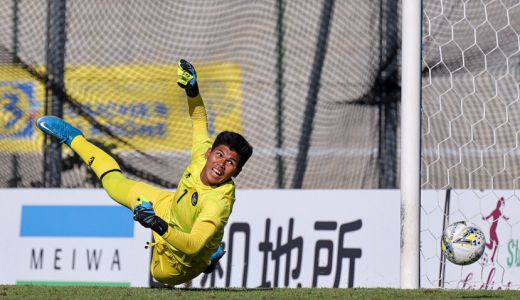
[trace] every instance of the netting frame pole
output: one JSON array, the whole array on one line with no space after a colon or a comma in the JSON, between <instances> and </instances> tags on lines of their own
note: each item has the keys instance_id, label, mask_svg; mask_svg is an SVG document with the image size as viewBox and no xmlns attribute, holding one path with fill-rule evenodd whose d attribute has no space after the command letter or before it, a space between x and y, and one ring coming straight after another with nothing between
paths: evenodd
<instances>
[{"instance_id":1,"label":"netting frame pole","mask_svg":"<svg viewBox=\"0 0 520 300\"><path fill-rule=\"evenodd\" d=\"M396 89L398 85L398 65L397 53L399 49L398 30L398 20L394 20L391 16L394 14L399 16L399 2L390 0L381 0L380 5L379 34L379 61L380 73L376 81L376 92L377 96L376 100L379 108L379 144L378 148L379 188L384 189L397 189L398 162L397 158L398 128L399 113L398 100L399 95L394 95L393 91L395 87L388 87L395 82Z\"/></svg>"},{"instance_id":2,"label":"netting frame pole","mask_svg":"<svg viewBox=\"0 0 520 300\"><path fill-rule=\"evenodd\" d=\"M276 142L277 152L276 156L277 170L277 188L282 189L285 187L284 172L285 174L284 160L282 151L283 145L283 119L284 97L284 30L284 22L285 0L276 0L277 18L277 22L276 26L277 36L277 75L276 84L277 88L276 92L277 102L276 127Z\"/></svg>"},{"instance_id":3,"label":"netting frame pole","mask_svg":"<svg viewBox=\"0 0 520 300\"><path fill-rule=\"evenodd\" d=\"M304 178L307 166L309 149L312 136L313 126L316 111L322 72L325 60L331 23L334 11L335 0L325 0L323 3L320 18L319 29L311 72L309 81L310 83L306 101L302 125L302 132L298 144L298 151L296 159L296 166L292 183L292 189L302 189Z\"/></svg>"},{"instance_id":4,"label":"netting frame pole","mask_svg":"<svg viewBox=\"0 0 520 300\"><path fill-rule=\"evenodd\" d=\"M12 41L13 45L12 44L13 50L13 57L12 61L14 65L15 64L19 63L18 55L19 43L19 1L21 0L13 0L13 19L12 17L13 25L13 37Z\"/></svg>"},{"instance_id":5,"label":"netting frame pole","mask_svg":"<svg viewBox=\"0 0 520 300\"><path fill-rule=\"evenodd\" d=\"M48 4L47 25L46 65L46 73L45 114L50 114L58 117L63 118L63 105L64 101L63 97L65 60L66 28L66 0L49 0ZM44 169L43 184L46 187L61 187L62 156L61 145L56 139L46 137L44 141L44 162L43 171Z\"/></svg>"},{"instance_id":6,"label":"netting frame pole","mask_svg":"<svg viewBox=\"0 0 520 300\"><path fill-rule=\"evenodd\" d=\"M401 230L400 257L400 288L405 289L420 289L420 199L421 121L421 63L422 1L414 0L402 0L402 51L401 104L402 108L401 123Z\"/></svg>"}]
</instances>

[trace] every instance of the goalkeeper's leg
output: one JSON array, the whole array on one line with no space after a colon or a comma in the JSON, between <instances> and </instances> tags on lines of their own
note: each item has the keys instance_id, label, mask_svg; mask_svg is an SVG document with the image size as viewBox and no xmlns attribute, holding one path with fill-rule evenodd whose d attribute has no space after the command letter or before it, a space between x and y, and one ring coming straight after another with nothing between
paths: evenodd
<instances>
[{"instance_id":1,"label":"goalkeeper's leg","mask_svg":"<svg viewBox=\"0 0 520 300\"><path fill-rule=\"evenodd\" d=\"M159 198L160 195L166 192L147 184L127 179L121 172L120 167L116 161L108 154L87 140L80 131L61 119L53 116L45 116L37 119L37 127L47 134L57 138L60 143L65 143L82 158L83 161L91 167L94 172L101 181L104 188L112 199L132 210L137 204L137 198L142 195L153 201Z\"/></svg>"}]
</instances>

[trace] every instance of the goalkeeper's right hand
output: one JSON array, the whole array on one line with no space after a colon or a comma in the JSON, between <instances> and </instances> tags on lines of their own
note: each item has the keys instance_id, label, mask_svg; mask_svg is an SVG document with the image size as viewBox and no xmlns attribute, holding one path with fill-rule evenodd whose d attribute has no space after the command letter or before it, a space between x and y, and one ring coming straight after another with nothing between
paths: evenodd
<instances>
[{"instance_id":1,"label":"goalkeeper's right hand","mask_svg":"<svg viewBox=\"0 0 520 300\"><path fill-rule=\"evenodd\" d=\"M151 229L157 233L162 236L167 232L168 228L168 224L162 219L155 214L152 203L147 200L142 196L137 200L139 201L143 200L140 204L135 207L133 211L134 215L133 219L139 222L143 227Z\"/></svg>"},{"instance_id":2,"label":"goalkeeper's right hand","mask_svg":"<svg viewBox=\"0 0 520 300\"><path fill-rule=\"evenodd\" d=\"M197 81L197 77L195 69L192 64L185 60L181 59L178 64L177 72L178 78L177 82L180 87L185 89L186 93L189 97L196 97L199 93Z\"/></svg>"},{"instance_id":3,"label":"goalkeeper's right hand","mask_svg":"<svg viewBox=\"0 0 520 300\"><path fill-rule=\"evenodd\" d=\"M215 270L218 263L221 258L225 255L226 251L224 251L222 245L219 245L216 251L211 255L210 260L210 264L203 272L207 274L211 273Z\"/></svg>"}]
</instances>

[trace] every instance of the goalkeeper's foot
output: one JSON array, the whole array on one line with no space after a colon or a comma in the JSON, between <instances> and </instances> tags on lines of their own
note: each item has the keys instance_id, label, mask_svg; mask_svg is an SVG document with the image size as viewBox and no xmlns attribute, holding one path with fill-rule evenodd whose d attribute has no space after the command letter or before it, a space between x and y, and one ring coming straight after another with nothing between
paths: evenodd
<instances>
[{"instance_id":1,"label":"goalkeeper's foot","mask_svg":"<svg viewBox=\"0 0 520 300\"><path fill-rule=\"evenodd\" d=\"M219 246L215 252L211 255L210 260L210 265L203 272L207 274L211 273L215 270L218 263L221 258L225 255L226 251L224 251L222 245L219 245Z\"/></svg>"},{"instance_id":2,"label":"goalkeeper's foot","mask_svg":"<svg viewBox=\"0 0 520 300\"><path fill-rule=\"evenodd\" d=\"M39 118L36 122L37 127L42 131L47 134L56 138L61 143L65 143L70 147L72 141L75 137L79 135L83 135L81 131L71 125L60 118L53 116L44 116Z\"/></svg>"},{"instance_id":3,"label":"goalkeeper's foot","mask_svg":"<svg viewBox=\"0 0 520 300\"><path fill-rule=\"evenodd\" d=\"M224 251L222 245L219 245L216 251L211 255L210 260L212 264L215 264L225 255L226 251Z\"/></svg>"}]
</instances>

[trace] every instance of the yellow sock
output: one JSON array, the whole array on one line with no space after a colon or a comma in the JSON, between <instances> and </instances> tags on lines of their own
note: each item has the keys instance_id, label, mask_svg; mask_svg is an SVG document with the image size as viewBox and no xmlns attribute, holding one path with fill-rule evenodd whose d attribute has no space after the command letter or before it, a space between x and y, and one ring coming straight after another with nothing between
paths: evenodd
<instances>
[{"instance_id":1,"label":"yellow sock","mask_svg":"<svg viewBox=\"0 0 520 300\"><path fill-rule=\"evenodd\" d=\"M118 172L109 172L103 177L102 182L103 187L106 191L110 197L120 204L125 206L131 210L137 205L137 197L130 197L130 192L138 183L134 181L127 179L122 173Z\"/></svg>"},{"instance_id":2,"label":"yellow sock","mask_svg":"<svg viewBox=\"0 0 520 300\"><path fill-rule=\"evenodd\" d=\"M84 162L90 166L96 175L100 178L106 173L110 171L116 170L120 171L120 167L114 159L108 154L90 142L82 136L78 134L71 143L71 148L81 157Z\"/></svg>"},{"instance_id":3,"label":"yellow sock","mask_svg":"<svg viewBox=\"0 0 520 300\"><path fill-rule=\"evenodd\" d=\"M139 197L144 196L149 200L156 203L160 198L165 192L165 191L145 183L127 179L121 172L110 172L103 176L102 183L103 187L112 199L132 210L139 204L137 200ZM155 209L158 214L162 212L155 205ZM168 214L169 212L169 205L168 207Z\"/></svg>"}]
</instances>

